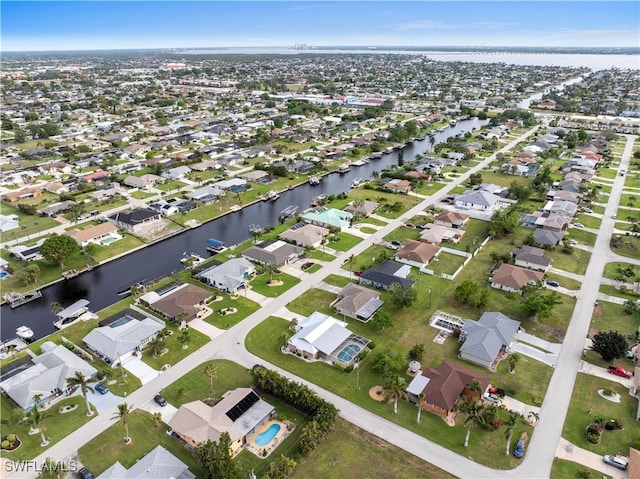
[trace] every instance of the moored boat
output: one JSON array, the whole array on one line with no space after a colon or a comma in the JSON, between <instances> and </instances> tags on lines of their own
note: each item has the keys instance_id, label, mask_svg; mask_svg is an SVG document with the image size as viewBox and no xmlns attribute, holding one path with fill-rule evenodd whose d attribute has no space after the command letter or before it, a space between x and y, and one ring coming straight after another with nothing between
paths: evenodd
<instances>
[{"instance_id":1,"label":"moored boat","mask_svg":"<svg viewBox=\"0 0 640 479\"><path fill-rule=\"evenodd\" d=\"M23 325L23 326L18 327L16 330L16 335L20 338L25 340L29 340L32 339L34 334L32 330L28 327Z\"/></svg>"}]
</instances>

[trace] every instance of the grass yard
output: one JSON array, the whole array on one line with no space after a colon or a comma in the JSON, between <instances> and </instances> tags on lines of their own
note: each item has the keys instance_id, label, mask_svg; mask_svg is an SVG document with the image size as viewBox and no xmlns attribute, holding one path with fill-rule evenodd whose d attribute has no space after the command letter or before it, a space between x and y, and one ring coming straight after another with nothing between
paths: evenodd
<instances>
[{"instance_id":1,"label":"grass yard","mask_svg":"<svg viewBox=\"0 0 640 479\"><path fill-rule=\"evenodd\" d=\"M627 208L620 207L617 211L617 217L622 220L640 222L640 211Z\"/></svg>"},{"instance_id":2,"label":"grass yard","mask_svg":"<svg viewBox=\"0 0 640 479\"><path fill-rule=\"evenodd\" d=\"M483 183L495 184L502 187L510 187L512 183L516 183L519 185L528 185L532 182L532 178L527 177L510 175L503 173L499 171L493 171L481 170L482 180Z\"/></svg>"},{"instance_id":3,"label":"grass yard","mask_svg":"<svg viewBox=\"0 0 640 479\"><path fill-rule=\"evenodd\" d=\"M573 222L578 222L583 224L586 228L599 229L602 221L601 218L588 214L577 214L574 218Z\"/></svg>"},{"instance_id":4,"label":"grass yard","mask_svg":"<svg viewBox=\"0 0 640 479\"><path fill-rule=\"evenodd\" d=\"M604 479L610 479L610 476L604 475L599 471L589 468L577 463L566 460L563 460L556 457L553 462L550 479L580 479L585 476L580 475L582 471L588 471L591 475L587 477L592 477L596 478L601 476Z\"/></svg>"},{"instance_id":5,"label":"grass yard","mask_svg":"<svg viewBox=\"0 0 640 479\"><path fill-rule=\"evenodd\" d=\"M285 273L273 274L272 277L273 281L283 282L282 284L270 286L269 284L270 280L270 275L265 272L265 273L257 275L251 280L250 285L251 289L260 294L267 297L276 297L285 292L300 282L299 279Z\"/></svg>"},{"instance_id":6,"label":"grass yard","mask_svg":"<svg viewBox=\"0 0 640 479\"><path fill-rule=\"evenodd\" d=\"M636 259L640 256L640 237L634 236L628 236L616 235L611 242L611 250L619 255Z\"/></svg>"},{"instance_id":7,"label":"grass yard","mask_svg":"<svg viewBox=\"0 0 640 479\"><path fill-rule=\"evenodd\" d=\"M303 294L287 305L287 309L293 312L306 316L311 315L314 311L318 311L328 315L335 315L335 312L333 308L329 306L332 301L336 299L336 294L316 288L312 288L304 292Z\"/></svg>"},{"instance_id":8,"label":"grass yard","mask_svg":"<svg viewBox=\"0 0 640 479\"><path fill-rule=\"evenodd\" d=\"M6 202L1 202L2 215L17 215L19 219L19 228L3 232L3 241L15 240L16 238L25 237L60 225L60 223L54 219L47 216L32 215L28 215Z\"/></svg>"},{"instance_id":9,"label":"grass yard","mask_svg":"<svg viewBox=\"0 0 640 479\"><path fill-rule=\"evenodd\" d=\"M333 249L337 251L347 251L349 250L362 241L362 238L352 235L348 233L341 232L333 236L329 236L327 241L326 246Z\"/></svg>"},{"instance_id":10,"label":"grass yard","mask_svg":"<svg viewBox=\"0 0 640 479\"><path fill-rule=\"evenodd\" d=\"M125 428L121 421L118 421L106 430L80 448L78 452L78 456L83 464L96 475L101 474L118 460L126 468L133 466L137 461L160 444L179 459L189 466L189 470L198 477L205 477L203 468L193 454L184 447L173 436L168 436L165 432L167 428L164 423L156 424L151 415L143 410L135 410L129 417L129 434L132 440L129 444L124 444Z\"/></svg>"},{"instance_id":11,"label":"grass yard","mask_svg":"<svg viewBox=\"0 0 640 479\"><path fill-rule=\"evenodd\" d=\"M361 188L350 190L347 194L347 198L343 199L337 199L331 202L329 206L333 208L342 209L351 201L364 200L375 201L379 203L377 214L383 217L393 219L401 215L410 208L416 205L417 201L415 195L410 195L383 192L371 189ZM399 205L397 209L389 208L395 204Z\"/></svg>"},{"instance_id":12,"label":"grass yard","mask_svg":"<svg viewBox=\"0 0 640 479\"><path fill-rule=\"evenodd\" d=\"M615 169L609 168L599 168L597 171L597 175L595 178L615 179L617 172Z\"/></svg>"},{"instance_id":13,"label":"grass yard","mask_svg":"<svg viewBox=\"0 0 640 479\"><path fill-rule=\"evenodd\" d=\"M460 251L467 251L471 252L471 249L478 248L488 235L489 222L473 219L469 219L465 225L464 228L465 233L461 240L457 243L446 243L446 247L459 250Z\"/></svg>"},{"instance_id":14,"label":"grass yard","mask_svg":"<svg viewBox=\"0 0 640 479\"><path fill-rule=\"evenodd\" d=\"M571 239L575 239L578 243L583 244L590 246L594 246L596 241L597 235L583 229L577 228L571 228L567 234L563 239L567 241Z\"/></svg>"},{"instance_id":15,"label":"grass yard","mask_svg":"<svg viewBox=\"0 0 640 479\"><path fill-rule=\"evenodd\" d=\"M113 242L106 246L100 246L96 245L92 255L97 262L102 262L126 252L127 252L144 245L143 241L136 237L127 233L119 232L124 237L117 241Z\"/></svg>"},{"instance_id":16,"label":"grass yard","mask_svg":"<svg viewBox=\"0 0 640 479\"><path fill-rule=\"evenodd\" d=\"M178 338L182 334L175 322L165 321L166 327L172 334L166 338L166 346L167 352L161 355L154 357L149 350L143 351L142 360L151 367L159 371L166 364L174 365L204 345L211 339L202 333L192 328L189 328L190 343L188 344L188 348L184 349Z\"/></svg>"},{"instance_id":17,"label":"grass yard","mask_svg":"<svg viewBox=\"0 0 640 479\"><path fill-rule=\"evenodd\" d=\"M443 274L453 275L462 264L466 258L465 257L452 254L445 252L441 252L428 266L428 268L433 270L435 275L439 276Z\"/></svg>"},{"instance_id":18,"label":"grass yard","mask_svg":"<svg viewBox=\"0 0 640 479\"><path fill-rule=\"evenodd\" d=\"M324 261L333 261L336 257L328 253L324 252L321 250L316 249L316 250L311 251L310 256L311 259L314 259Z\"/></svg>"},{"instance_id":19,"label":"grass yard","mask_svg":"<svg viewBox=\"0 0 640 479\"><path fill-rule=\"evenodd\" d=\"M398 414L394 416L392 405L374 401L368 394L369 389L382 383L379 374L372 371L372 359L366 359L360 363L360 390L356 390L356 375L346 373L325 363L306 363L292 355L282 354L279 349L277 339L282 333L288 331L288 321L278 318L270 317L251 331L246 339L246 346L250 351L283 368L326 388L367 409L418 434L422 435L458 453L489 466L504 469L514 468L518 463L516 459L504 454L504 437L500 431L489 432L476 427L473 431L468 449L463 446L466 429L462 424L462 417L458 418L456 427L448 427L439 417L429 413L423 413L420 425L416 423L416 406L401 400L398 405ZM524 387L530 388L533 381L546 386L551 373L551 368L544 368L550 370L545 382L522 375L520 379ZM358 334L362 334L362 330L369 329L372 333L373 327L364 324L356 325L357 321L352 321L349 328ZM516 436L523 432L531 434L532 428L523 422L519 422L515 429ZM504 374L498 373L495 377L520 376L508 374L506 364ZM518 371L533 370L540 370L536 367L522 367ZM377 347L381 347L380 338L376 338ZM479 367L486 374L487 370Z\"/></svg>"},{"instance_id":20,"label":"grass yard","mask_svg":"<svg viewBox=\"0 0 640 479\"><path fill-rule=\"evenodd\" d=\"M375 233L377 230L373 228L365 226L359 228L362 233L371 234Z\"/></svg>"},{"instance_id":21,"label":"grass yard","mask_svg":"<svg viewBox=\"0 0 640 479\"><path fill-rule=\"evenodd\" d=\"M325 277L323 281L328 284L336 286L343 287L350 283L351 281L347 278L343 276L332 274L326 277ZM355 274L354 277L355 279Z\"/></svg>"},{"instance_id":22,"label":"grass yard","mask_svg":"<svg viewBox=\"0 0 640 479\"><path fill-rule=\"evenodd\" d=\"M298 468L291 478L296 479L318 478L329 479L362 479L374 477L404 479L421 479L427 477L431 479L449 479L455 477L442 470L393 445L392 445L346 421L339 420L335 431L308 456L300 460Z\"/></svg>"},{"instance_id":23,"label":"grass yard","mask_svg":"<svg viewBox=\"0 0 640 479\"><path fill-rule=\"evenodd\" d=\"M545 278L547 281L551 280L556 281L563 287L571 290L578 291L581 287L582 283L574 279L552 273L545 273Z\"/></svg>"},{"instance_id":24,"label":"grass yard","mask_svg":"<svg viewBox=\"0 0 640 479\"><path fill-rule=\"evenodd\" d=\"M446 183L436 182L422 182L419 187L415 190L412 191L416 192L422 195L429 196L433 195L446 186Z\"/></svg>"},{"instance_id":25,"label":"grass yard","mask_svg":"<svg viewBox=\"0 0 640 479\"><path fill-rule=\"evenodd\" d=\"M260 308L259 304L243 296L242 294L237 297L233 298L225 293L218 294L224 298L220 301L211 301L208 306L213 309L213 313L204 318L206 322L220 329L227 329L235 325ZM223 315L218 313L227 308L233 308L237 309L237 313Z\"/></svg>"},{"instance_id":26,"label":"grass yard","mask_svg":"<svg viewBox=\"0 0 640 479\"><path fill-rule=\"evenodd\" d=\"M639 195L640 197L640 193L632 194L630 194L622 193L619 205L622 206L635 207L639 206L640 200Z\"/></svg>"},{"instance_id":27,"label":"grass yard","mask_svg":"<svg viewBox=\"0 0 640 479\"><path fill-rule=\"evenodd\" d=\"M80 396L63 399L56 403L48 409L42 411L45 418L43 422L45 428L44 435L51 443L43 448L41 444L41 437L40 433L29 435L31 425L29 421L19 421L23 417L22 410L13 406L4 394L0 397L0 409L3 420L7 419L10 423L0 425L0 435L15 434L22 443L20 447L13 451L2 451L2 457L11 460L30 460L41 454L48 448L60 441L93 418L98 416L88 417L84 399ZM66 405L71 407L77 406L75 410L63 414L59 412L59 408Z\"/></svg>"},{"instance_id":28,"label":"grass yard","mask_svg":"<svg viewBox=\"0 0 640 479\"><path fill-rule=\"evenodd\" d=\"M554 268L573 273L584 275L590 259L591 254L587 251L577 248L573 248L573 252L569 254L564 253L558 248L548 251L548 255Z\"/></svg>"},{"instance_id":29,"label":"grass yard","mask_svg":"<svg viewBox=\"0 0 640 479\"><path fill-rule=\"evenodd\" d=\"M384 240L389 242L393 240L403 241L407 239L418 240L420 239L421 230L416 228L409 228L405 226L400 226L384 237Z\"/></svg>"},{"instance_id":30,"label":"grass yard","mask_svg":"<svg viewBox=\"0 0 640 479\"><path fill-rule=\"evenodd\" d=\"M634 272L634 275L629 278L626 278L622 281L629 282L633 282L634 277L640 275L640 266L634 265L630 263L618 262L610 262L605 265L603 276L606 278L613 279L615 280L617 275L617 269L619 268L625 270L630 266Z\"/></svg>"},{"instance_id":31,"label":"grass yard","mask_svg":"<svg viewBox=\"0 0 640 479\"><path fill-rule=\"evenodd\" d=\"M631 315L625 313L623 305L612 303L605 301L599 301L599 306L595 308L592 317L590 327L590 335L592 336L598 332L611 330L617 331L625 336L630 347L633 344L636 332L640 326L640 313L637 312ZM605 367L609 364L603 364Z\"/></svg>"},{"instance_id":32,"label":"grass yard","mask_svg":"<svg viewBox=\"0 0 640 479\"><path fill-rule=\"evenodd\" d=\"M599 291L604 294L612 296L616 296L622 299L636 301L634 300L640 299L640 292L636 292L629 290L621 290L614 286L605 285L601 285Z\"/></svg>"},{"instance_id":33,"label":"grass yard","mask_svg":"<svg viewBox=\"0 0 640 479\"><path fill-rule=\"evenodd\" d=\"M563 429L562 436L575 445L598 454L610 454L616 451L626 451L638 437L638 431L636 419L637 400L628 394L628 390L617 382L578 372L571 402ZM585 430L596 417L602 417L607 420L614 418L620 419L624 429L616 431L603 431L600 444L596 445L590 444L586 439ZM606 388L613 388L620 396L620 403L615 403L600 396L597 391Z\"/></svg>"},{"instance_id":34,"label":"grass yard","mask_svg":"<svg viewBox=\"0 0 640 479\"><path fill-rule=\"evenodd\" d=\"M156 186L154 187L161 191L168 192L184 187L187 184L179 181L177 181L171 180L164 183L154 185Z\"/></svg>"}]
</instances>

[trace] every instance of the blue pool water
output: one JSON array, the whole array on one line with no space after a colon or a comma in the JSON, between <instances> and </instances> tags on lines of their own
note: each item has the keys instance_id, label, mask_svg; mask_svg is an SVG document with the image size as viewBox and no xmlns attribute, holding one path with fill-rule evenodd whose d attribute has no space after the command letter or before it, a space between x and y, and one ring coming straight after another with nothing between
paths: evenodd
<instances>
[{"instance_id":1,"label":"blue pool water","mask_svg":"<svg viewBox=\"0 0 640 479\"><path fill-rule=\"evenodd\" d=\"M255 439L255 444L259 446L264 446L270 443L276 435L281 429L281 425L276 423L270 425L267 430L257 435Z\"/></svg>"},{"instance_id":2,"label":"blue pool water","mask_svg":"<svg viewBox=\"0 0 640 479\"><path fill-rule=\"evenodd\" d=\"M354 344L346 346L340 353L338 353L337 357L341 362L348 363L360 352L361 348Z\"/></svg>"},{"instance_id":3,"label":"blue pool water","mask_svg":"<svg viewBox=\"0 0 640 479\"><path fill-rule=\"evenodd\" d=\"M110 329L111 328L115 328L117 327L125 324L132 320L132 318L128 316L123 316L123 317L109 324Z\"/></svg>"},{"instance_id":4,"label":"blue pool water","mask_svg":"<svg viewBox=\"0 0 640 479\"><path fill-rule=\"evenodd\" d=\"M107 237L102 240L101 243L106 246L116 241L118 241L119 238Z\"/></svg>"},{"instance_id":5,"label":"blue pool water","mask_svg":"<svg viewBox=\"0 0 640 479\"><path fill-rule=\"evenodd\" d=\"M5 271L0 271L0 279L4 279L5 277L10 276L8 275L10 274Z\"/></svg>"}]
</instances>

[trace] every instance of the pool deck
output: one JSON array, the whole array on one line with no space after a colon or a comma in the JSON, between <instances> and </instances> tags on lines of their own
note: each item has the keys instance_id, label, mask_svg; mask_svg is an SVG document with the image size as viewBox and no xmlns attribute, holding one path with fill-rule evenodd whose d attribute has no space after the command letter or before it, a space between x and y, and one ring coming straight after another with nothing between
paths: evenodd
<instances>
[{"instance_id":1,"label":"pool deck","mask_svg":"<svg viewBox=\"0 0 640 479\"><path fill-rule=\"evenodd\" d=\"M267 457L273 450L275 450L282 440L288 436L294 429L289 430L290 424L277 420L270 420L259 427L252 435L247 438L246 447L254 454L261 458ZM255 443L256 436L267 430L272 424L279 424L281 428L270 442L264 446L260 446Z\"/></svg>"}]
</instances>

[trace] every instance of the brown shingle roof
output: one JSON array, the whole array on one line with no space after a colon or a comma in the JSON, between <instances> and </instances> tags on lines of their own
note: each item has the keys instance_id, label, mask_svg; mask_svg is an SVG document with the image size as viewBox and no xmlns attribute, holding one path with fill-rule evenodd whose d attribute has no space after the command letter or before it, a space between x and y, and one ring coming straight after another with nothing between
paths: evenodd
<instances>
[{"instance_id":1,"label":"brown shingle roof","mask_svg":"<svg viewBox=\"0 0 640 479\"><path fill-rule=\"evenodd\" d=\"M395 255L395 257L424 264L429 263L437 254L440 248L428 243L408 239L404 241L403 246Z\"/></svg>"},{"instance_id":2,"label":"brown shingle roof","mask_svg":"<svg viewBox=\"0 0 640 479\"><path fill-rule=\"evenodd\" d=\"M504 263L503 263L493 275L492 282L515 289L520 289L530 282L537 282L542 280L544 276L544 273L523 268Z\"/></svg>"},{"instance_id":3,"label":"brown shingle roof","mask_svg":"<svg viewBox=\"0 0 640 479\"><path fill-rule=\"evenodd\" d=\"M423 391L425 402L432 404L444 410L452 410L456 401L467 385L469 385L474 379L478 381L483 391L488 387L490 381L488 377L454 364L444 360L438 368L428 368L423 371L422 375L430 379Z\"/></svg>"},{"instance_id":4,"label":"brown shingle roof","mask_svg":"<svg viewBox=\"0 0 640 479\"><path fill-rule=\"evenodd\" d=\"M185 287L177 289L175 292L153 303L152 307L157 310L172 318L177 318L182 312L187 313L183 320L188 321L194 318L199 310L198 305L212 296L212 293L202 288L188 283Z\"/></svg>"}]
</instances>

